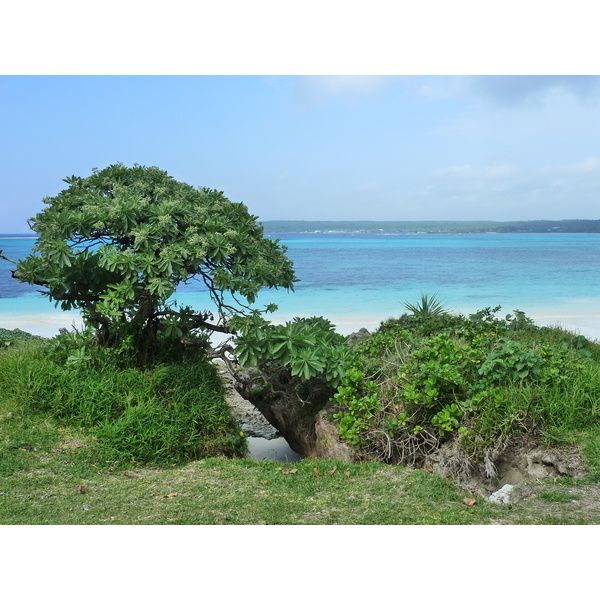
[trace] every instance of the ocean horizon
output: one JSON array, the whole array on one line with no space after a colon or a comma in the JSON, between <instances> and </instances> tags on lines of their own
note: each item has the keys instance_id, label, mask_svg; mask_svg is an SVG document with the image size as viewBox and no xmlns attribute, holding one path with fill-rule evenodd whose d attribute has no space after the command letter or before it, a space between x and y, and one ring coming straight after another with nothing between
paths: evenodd
<instances>
[{"instance_id":1,"label":"ocean horizon","mask_svg":"<svg viewBox=\"0 0 600 600\"><path fill-rule=\"evenodd\" d=\"M376 234L342 233L273 234L267 236L280 239L295 267L299 282L294 293L278 290L265 290L260 293L256 308L274 302L280 309L268 317L272 322L283 322L297 316L323 316L329 319L340 333L348 334L363 327L373 331L382 321L405 313L404 302L416 302L422 294L437 294L450 311L467 315L483 308L501 306L500 316L520 309L540 325L557 325L594 339L600 339L600 234L564 233L524 234L512 233L490 234ZM0 261L0 327L21 330L50 337L57 334L60 328L81 327L82 321L78 311L64 312L56 307L31 286L10 278L11 263ZM35 238L26 234L0 234L0 246L6 256L15 260L29 254ZM199 284L181 286L173 297L178 303L205 310L212 308L208 292Z\"/></svg>"}]
</instances>

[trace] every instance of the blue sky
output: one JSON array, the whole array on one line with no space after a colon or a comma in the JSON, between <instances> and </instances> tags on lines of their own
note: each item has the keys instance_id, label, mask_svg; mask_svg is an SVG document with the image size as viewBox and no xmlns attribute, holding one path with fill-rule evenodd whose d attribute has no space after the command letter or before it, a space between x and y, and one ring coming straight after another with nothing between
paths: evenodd
<instances>
[{"instance_id":1,"label":"blue sky","mask_svg":"<svg viewBox=\"0 0 600 600\"><path fill-rule=\"evenodd\" d=\"M27 232L27 219L43 209L42 198L55 195L66 186L61 179L73 174L82 176L116 162L159 166L180 181L221 190L232 200L244 202L259 219L458 220L600 219L600 76L282 76L272 75L212 76L24 76L0 75L0 203L2 232Z\"/></svg>"}]
</instances>

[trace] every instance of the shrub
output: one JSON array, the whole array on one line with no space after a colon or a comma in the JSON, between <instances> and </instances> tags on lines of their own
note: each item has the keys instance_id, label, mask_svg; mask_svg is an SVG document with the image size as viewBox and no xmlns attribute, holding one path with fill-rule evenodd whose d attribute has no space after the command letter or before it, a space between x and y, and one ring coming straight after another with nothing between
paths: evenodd
<instances>
[{"instance_id":1,"label":"shrub","mask_svg":"<svg viewBox=\"0 0 600 600\"><path fill-rule=\"evenodd\" d=\"M299 398L309 413L319 410L329 399L342 380L347 369L355 358L355 353L342 335L338 334L331 323L323 317L296 318L284 324L275 325L256 315L248 319L235 321L239 334L236 339L235 357L242 367L252 367L255 376L246 385L250 388L259 389L262 400L283 395ZM255 399L261 401L255 392Z\"/></svg>"},{"instance_id":2,"label":"shrub","mask_svg":"<svg viewBox=\"0 0 600 600\"><path fill-rule=\"evenodd\" d=\"M358 361L347 373L333 400L341 408L334 418L340 423L340 435L369 455L392 461L415 462L450 439L455 440L472 460L480 460L493 448L516 436L529 435L556 438L599 422L600 365L593 357L598 350L596 345L575 335L537 327L519 310L503 318L496 317L498 308L480 311L468 317L441 314L428 316L408 315L383 323L378 331L357 346Z\"/></svg>"},{"instance_id":3,"label":"shrub","mask_svg":"<svg viewBox=\"0 0 600 600\"><path fill-rule=\"evenodd\" d=\"M11 330L0 328L0 351L8 349L10 347L33 341L41 341L43 338L17 329Z\"/></svg>"}]
</instances>

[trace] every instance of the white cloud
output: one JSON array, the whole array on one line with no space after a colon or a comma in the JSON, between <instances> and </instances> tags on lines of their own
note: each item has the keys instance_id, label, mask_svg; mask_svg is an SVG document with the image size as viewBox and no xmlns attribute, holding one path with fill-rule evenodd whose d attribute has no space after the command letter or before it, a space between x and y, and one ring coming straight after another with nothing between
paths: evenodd
<instances>
[{"instance_id":1,"label":"white cloud","mask_svg":"<svg viewBox=\"0 0 600 600\"><path fill-rule=\"evenodd\" d=\"M566 169L569 171L575 173L587 173L600 171L600 157L588 157L581 162Z\"/></svg>"},{"instance_id":2,"label":"white cloud","mask_svg":"<svg viewBox=\"0 0 600 600\"><path fill-rule=\"evenodd\" d=\"M432 76L408 77L404 79L407 89L428 99L438 99L461 98L467 100L483 100L485 104L498 108L537 108L550 102L557 97L564 96L574 99L583 104L597 104L600 100L600 76L590 75L464 75L460 76Z\"/></svg>"},{"instance_id":3,"label":"white cloud","mask_svg":"<svg viewBox=\"0 0 600 600\"><path fill-rule=\"evenodd\" d=\"M575 176L580 180L585 179L590 175L595 179L600 172L600 157L596 156L589 156L580 162L573 164L548 167L543 167L538 170L539 174L547 178L555 177L568 178Z\"/></svg>"},{"instance_id":4,"label":"white cloud","mask_svg":"<svg viewBox=\"0 0 600 600\"><path fill-rule=\"evenodd\" d=\"M503 163L480 166L470 164L454 165L432 171L414 197L427 205L428 211L440 218L450 218L450 206L454 209L452 218L461 219L523 220L544 218L551 219L585 218L592 219L600 217L600 208L597 202L600 192L600 156L590 156L579 162L552 167L540 167L519 168Z\"/></svg>"},{"instance_id":5,"label":"white cloud","mask_svg":"<svg viewBox=\"0 0 600 600\"><path fill-rule=\"evenodd\" d=\"M301 79L305 84L319 92L329 95L344 93L370 93L386 85L390 78L386 76L354 76L343 75L339 76L309 76Z\"/></svg>"}]
</instances>

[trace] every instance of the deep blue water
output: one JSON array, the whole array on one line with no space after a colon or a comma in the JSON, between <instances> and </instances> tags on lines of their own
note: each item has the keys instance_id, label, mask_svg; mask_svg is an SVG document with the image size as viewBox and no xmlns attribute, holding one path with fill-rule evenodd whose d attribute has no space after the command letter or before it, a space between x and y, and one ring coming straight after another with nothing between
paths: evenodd
<instances>
[{"instance_id":1,"label":"deep blue water","mask_svg":"<svg viewBox=\"0 0 600 600\"><path fill-rule=\"evenodd\" d=\"M281 234L281 241L286 245L300 281L294 294L267 290L261 293L258 304L278 303L280 316L323 314L332 319L383 319L403 313L403 302L418 300L421 293L438 294L450 308L462 312L500 305L506 313L518 308L527 312L540 310L560 314L585 312L600 316L600 234L471 234L459 235ZM0 260L0 327L3 313L51 312L53 305L33 289L10 278L10 263ZM183 287L176 295L178 301L199 308L210 308L209 296L198 283ZM12 239L0 237L0 246L7 256L16 259L27 256L33 244L33 239Z\"/></svg>"}]
</instances>

